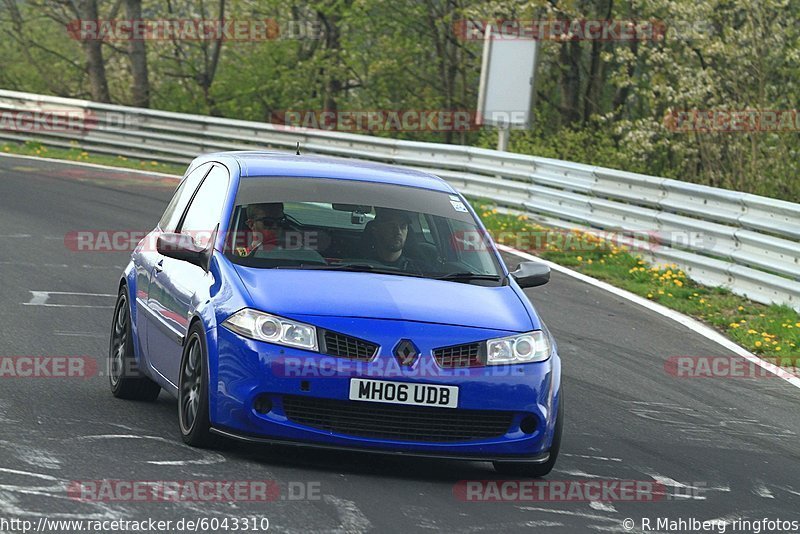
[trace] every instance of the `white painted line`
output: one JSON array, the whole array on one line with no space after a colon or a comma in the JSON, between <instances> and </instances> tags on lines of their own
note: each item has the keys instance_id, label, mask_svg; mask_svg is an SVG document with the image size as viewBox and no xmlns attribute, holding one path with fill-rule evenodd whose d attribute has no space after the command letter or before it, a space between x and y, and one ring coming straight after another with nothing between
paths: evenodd
<instances>
[{"instance_id":1,"label":"white painted line","mask_svg":"<svg viewBox=\"0 0 800 534\"><path fill-rule=\"evenodd\" d=\"M109 337L104 334L91 333L87 332L76 332L54 331L54 335L60 336L77 337L104 338L102 339Z\"/></svg>"},{"instance_id":2,"label":"white painted line","mask_svg":"<svg viewBox=\"0 0 800 534\"><path fill-rule=\"evenodd\" d=\"M93 293L75 292L66 292L52 291L38 292L30 291L33 293L44 293L52 295L75 295L80 296L103 297L110 297L114 298L118 295L110 294Z\"/></svg>"},{"instance_id":3,"label":"white painted line","mask_svg":"<svg viewBox=\"0 0 800 534\"><path fill-rule=\"evenodd\" d=\"M547 508L528 506L517 506L518 510L529 511L533 511L578 517L588 519L606 521L619 521L616 518L581 512L577 512L566 510Z\"/></svg>"},{"instance_id":4,"label":"white painted line","mask_svg":"<svg viewBox=\"0 0 800 534\"><path fill-rule=\"evenodd\" d=\"M84 162L79 162L54 158L45 158L33 156L21 155L6 153L0 153L0 156L4 157L34 160L41 162L44 161L75 166L80 166L108 170L112 170L120 172L127 172L165 178L180 179L180 176L169 174L122 167L111 166Z\"/></svg>"},{"instance_id":5,"label":"white painted line","mask_svg":"<svg viewBox=\"0 0 800 534\"><path fill-rule=\"evenodd\" d=\"M562 273L630 301L681 324L696 333L720 345L737 355L742 357L784 380L795 387L800 388L800 378L769 362L762 359L735 343L718 332L694 319L664 306L607 283L554 263L504 245L497 245L498 249L504 252L515 255L525 260L539 262L547 265L553 270Z\"/></svg>"},{"instance_id":6,"label":"white painted line","mask_svg":"<svg viewBox=\"0 0 800 534\"><path fill-rule=\"evenodd\" d=\"M596 456L588 455L575 454L561 453L562 456L577 457L577 458L590 459L605 461L623 462L621 458Z\"/></svg>"},{"instance_id":7,"label":"white painted line","mask_svg":"<svg viewBox=\"0 0 800 534\"><path fill-rule=\"evenodd\" d=\"M84 308L107 309L113 309L114 306L86 305L59 304L39 304L21 303L27 306L31 305L43 307L69 308Z\"/></svg>"},{"instance_id":8,"label":"white painted line","mask_svg":"<svg viewBox=\"0 0 800 534\"><path fill-rule=\"evenodd\" d=\"M617 513L617 511L613 505L599 501L590 501L589 506L594 510L608 512Z\"/></svg>"},{"instance_id":9,"label":"white painted line","mask_svg":"<svg viewBox=\"0 0 800 534\"><path fill-rule=\"evenodd\" d=\"M760 497L769 499L773 499L775 498L770 489L766 487L763 483L758 483L753 489L754 493Z\"/></svg>"},{"instance_id":10,"label":"white painted line","mask_svg":"<svg viewBox=\"0 0 800 534\"><path fill-rule=\"evenodd\" d=\"M323 498L326 504L333 506L338 516L340 524L334 531L347 533L352 532L365 532L372 529L372 524L364 514L358 507L355 502L331 495L324 495Z\"/></svg>"},{"instance_id":11,"label":"white painted line","mask_svg":"<svg viewBox=\"0 0 800 534\"><path fill-rule=\"evenodd\" d=\"M49 297L49 293L45 291L31 291L32 296L31 300L24 305L32 305L37 306L46 304Z\"/></svg>"},{"instance_id":12,"label":"white painted line","mask_svg":"<svg viewBox=\"0 0 800 534\"><path fill-rule=\"evenodd\" d=\"M89 293L75 292L41 291L31 291L32 297L30 301L21 305L29 306L52 307L85 308L99 308L110 309L114 306L94 305L60 304L54 304L48 302L51 295L63 295L82 296L93 297L116 298L116 295L110 294Z\"/></svg>"}]
</instances>

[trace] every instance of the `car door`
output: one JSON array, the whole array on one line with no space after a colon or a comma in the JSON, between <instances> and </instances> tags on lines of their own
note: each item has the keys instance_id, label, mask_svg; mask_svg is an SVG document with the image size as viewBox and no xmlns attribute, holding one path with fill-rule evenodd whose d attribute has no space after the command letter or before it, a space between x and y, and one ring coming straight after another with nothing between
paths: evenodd
<instances>
[{"instance_id":1,"label":"car door","mask_svg":"<svg viewBox=\"0 0 800 534\"><path fill-rule=\"evenodd\" d=\"M153 322L147 333L148 349L155 370L171 384L177 388L184 339L188 330L192 297L204 286L209 287L213 278L202 268L188 262L167 257L156 252L157 256L151 280L148 304ZM214 164L193 196L175 231L192 237L199 246L204 247L209 245L214 230L219 223L230 180L229 173L223 165Z\"/></svg>"},{"instance_id":2,"label":"car door","mask_svg":"<svg viewBox=\"0 0 800 534\"><path fill-rule=\"evenodd\" d=\"M164 212L156 228L145 237L133 253L133 262L136 278L136 296L135 294L137 335L139 342L139 347L144 361L152 366L152 362L149 356L147 337L148 327L154 321L148 305L151 281L156 264L160 261L161 257L156 250L156 243L159 234L163 232L174 232L190 201L202 180L211 169L211 163L201 166L188 173L178 186L172 198Z\"/></svg>"}]
</instances>

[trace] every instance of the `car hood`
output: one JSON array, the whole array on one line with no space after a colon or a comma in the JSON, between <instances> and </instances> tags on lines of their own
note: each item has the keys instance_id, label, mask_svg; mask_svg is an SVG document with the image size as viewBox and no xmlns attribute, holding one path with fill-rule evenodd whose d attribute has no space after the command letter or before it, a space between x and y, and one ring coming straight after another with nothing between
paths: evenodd
<instances>
[{"instance_id":1,"label":"car hood","mask_svg":"<svg viewBox=\"0 0 800 534\"><path fill-rule=\"evenodd\" d=\"M452 282L410 277L370 273L298 270L257 269L236 265L235 268L251 298L256 309L287 317L311 315L400 320L453 325L518 332L528 331L536 327L519 297L510 286L488 287Z\"/></svg>"}]
</instances>

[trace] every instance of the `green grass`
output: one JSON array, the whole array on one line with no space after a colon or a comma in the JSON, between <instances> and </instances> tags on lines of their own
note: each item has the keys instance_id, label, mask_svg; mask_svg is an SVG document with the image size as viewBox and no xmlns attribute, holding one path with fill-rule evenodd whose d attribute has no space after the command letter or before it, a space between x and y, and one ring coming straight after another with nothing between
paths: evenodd
<instances>
[{"instance_id":1,"label":"green grass","mask_svg":"<svg viewBox=\"0 0 800 534\"><path fill-rule=\"evenodd\" d=\"M525 217L499 213L494 205L482 200L476 200L472 204L497 242L523 249L543 258L571 268L696 318L714 327L747 349L757 354L780 361L798 357L797 347L800 343L800 314L786 306L758 304L724 289L707 287L695 283L674 265L649 265L641 257L611 243L597 240L579 231L564 232L536 225ZM90 154L76 147L71 149L48 148L37 142L0 144L0 152L100 164L118 167L157 171L163 173L181 175L186 168L178 165L103 155Z\"/></svg>"},{"instance_id":2,"label":"green grass","mask_svg":"<svg viewBox=\"0 0 800 534\"><path fill-rule=\"evenodd\" d=\"M76 146L70 149L49 147L37 142L30 141L23 143L6 142L0 145L0 152L12 154L26 155L47 158L84 162L118 167L152 171L169 174L182 175L187 167L185 166L148 160L131 159L121 156L115 156L95 154L90 154Z\"/></svg>"},{"instance_id":3,"label":"green grass","mask_svg":"<svg viewBox=\"0 0 800 534\"><path fill-rule=\"evenodd\" d=\"M787 306L759 304L734 294L725 289L702 286L692 281L675 265L649 265L637 254L579 231L568 232L545 228L528 221L526 217L499 213L494 205L478 199L473 205L496 241L517 248L522 248L538 256L607 282L675 310L696 318L714 327L750 351L777 360L797 358L800 341L800 314Z\"/></svg>"}]
</instances>

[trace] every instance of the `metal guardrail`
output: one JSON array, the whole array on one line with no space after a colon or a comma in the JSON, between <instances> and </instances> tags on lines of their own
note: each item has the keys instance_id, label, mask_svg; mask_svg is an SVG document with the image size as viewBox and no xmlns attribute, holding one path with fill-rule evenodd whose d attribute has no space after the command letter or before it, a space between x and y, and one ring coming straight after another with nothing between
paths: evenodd
<instances>
[{"instance_id":1,"label":"metal guardrail","mask_svg":"<svg viewBox=\"0 0 800 534\"><path fill-rule=\"evenodd\" d=\"M446 179L468 196L491 199L503 210L527 215L540 223L561 228L593 229L624 234L629 240L650 243L641 252L652 260L677 264L689 277L703 284L724 287L761 303L784 303L800 311L800 204L662 178L564 161L471 147L406 141L335 132L283 127L279 125L109 105L79 100L0 90L0 112L81 112L95 127L77 131L57 131L41 127L32 132L0 129L0 141L35 141L54 147L77 147L90 152L174 163L185 164L202 152L274 148L292 150L298 140L304 152L380 161L430 172Z\"/></svg>"}]
</instances>

